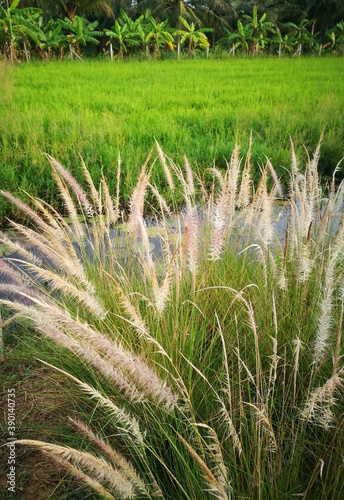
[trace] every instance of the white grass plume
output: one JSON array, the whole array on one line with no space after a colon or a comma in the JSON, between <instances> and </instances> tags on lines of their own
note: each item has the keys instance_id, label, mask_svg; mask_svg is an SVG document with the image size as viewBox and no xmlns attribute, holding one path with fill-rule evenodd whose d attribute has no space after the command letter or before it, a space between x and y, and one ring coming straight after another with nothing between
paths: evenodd
<instances>
[{"instance_id":1,"label":"white grass plume","mask_svg":"<svg viewBox=\"0 0 344 500\"><path fill-rule=\"evenodd\" d=\"M67 183L69 187L75 195L82 206L87 216L93 216L95 212L93 206L89 200L87 195L83 189L70 172L65 168L55 159L49 155L46 155L53 169L53 172L57 172L58 175Z\"/></svg>"},{"instance_id":2,"label":"white grass plume","mask_svg":"<svg viewBox=\"0 0 344 500\"><path fill-rule=\"evenodd\" d=\"M78 419L70 418L69 419L75 429L81 434L87 438L88 442L92 444L102 451L102 452L113 465L127 480L130 483L134 486L134 491L141 495L149 496L150 492L147 486L134 467L125 457L106 442L100 436L95 434L85 423Z\"/></svg>"},{"instance_id":3,"label":"white grass plume","mask_svg":"<svg viewBox=\"0 0 344 500\"><path fill-rule=\"evenodd\" d=\"M343 384L343 380L340 375L344 375L344 369L341 369L327 380L325 384L313 390L300 413L300 418L313 423L327 429L336 421L333 413L333 408L336 404L335 394Z\"/></svg>"},{"instance_id":4,"label":"white grass plume","mask_svg":"<svg viewBox=\"0 0 344 500\"><path fill-rule=\"evenodd\" d=\"M16 444L32 446L41 450L50 455L72 463L77 468L85 471L87 475L101 484L108 485L107 488L111 488L115 495L119 495L122 499L129 499L135 497L135 489L134 484L125 477L122 472L114 468L105 459L96 456L88 452L80 451L74 448L44 442L36 440L24 439L16 440Z\"/></svg>"}]
</instances>

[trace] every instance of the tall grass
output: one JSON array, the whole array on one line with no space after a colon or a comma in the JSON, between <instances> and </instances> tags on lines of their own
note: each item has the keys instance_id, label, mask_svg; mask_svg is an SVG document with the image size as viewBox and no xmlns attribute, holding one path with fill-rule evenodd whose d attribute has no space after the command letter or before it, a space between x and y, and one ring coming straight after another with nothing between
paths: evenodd
<instances>
[{"instance_id":1,"label":"tall grass","mask_svg":"<svg viewBox=\"0 0 344 500\"><path fill-rule=\"evenodd\" d=\"M303 174L293 151L289 192L284 193L270 161L262 170L259 186L253 187L250 153L242 159L236 146L224 173L213 166L208 173L212 180L206 187L192 170L186 157L181 167L174 163L157 144L145 162L130 197L129 219L123 222L118 208L120 192L110 193L104 177L97 188L84 164L85 191L57 160L48 157L57 186L69 215L69 223L44 201L32 198L29 206L4 191L3 195L24 212L36 230L12 222L13 238L2 233L1 242L17 255L0 261L2 279L0 304L14 313L13 321L34 326L44 345L36 353L45 365L79 387L89 408L69 423L80 436L79 446L21 438L16 444L38 448L100 498L162 498L179 499L236 498L241 499L314 498L339 499L344 496L343 368L343 201L344 183L335 189L335 174L326 196L321 191L317 169L320 145L310 159ZM183 192L184 211L177 213L152 185L153 170L163 170L173 198L175 192ZM155 225L149 227L144 216L149 191L155 196ZM287 193L289 201L279 202ZM117 174L121 178L120 161Z\"/></svg>"},{"instance_id":2,"label":"tall grass","mask_svg":"<svg viewBox=\"0 0 344 500\"><path fill-rule=\"evenodd\" d=\"M82 182L79 154L84 157L94 179L98 183L103 170L112 190L115 186L114 166L120 153L123 160L122 194L121 205L125 208L139 173L139 168L155 138L177 163L182 161L182 151L201 174L214 160L219 169L225 169L236 139L247 153L251 131L253 135L252 162L257 180L260 166L265 163L265 155L271 160L283 181L287 183L290 160L289 140L292 136L299 159L307 160L305 150L312 153L324 128L325 132L319 169L321 173L331 174L332 167L341 159L343 150L342 117L344 86L342 58L301 59L303 60L249 59L218 61L213 60L130 62L130 64L90 61L78 64L69 62L21 65L9 69L7 90L0 98L0 186L19 195L20 188L55 204L59 201L49 170L44 160L43 152L47 152L61 161ZM162 193L167 194L167 186L161 171L154 169L153 178ZM3 225L6 216L15 217L9 205L2 202L0 209Z\"/></svg>"}]
</instances>

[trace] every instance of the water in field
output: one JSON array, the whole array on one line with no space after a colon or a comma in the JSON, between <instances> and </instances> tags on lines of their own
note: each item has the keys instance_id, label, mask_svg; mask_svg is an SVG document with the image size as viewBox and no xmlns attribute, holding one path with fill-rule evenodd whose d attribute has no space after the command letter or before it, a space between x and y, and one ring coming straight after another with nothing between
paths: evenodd
<instances>
[{"instance_id":1,"label":"water in field","mask_svg":"<svg viewBox=\"0 0 344 500\"><path fill-rule=\"evenodd\" d=\"M150 247L144 246L139 234L134 235L130 233L128 224L121 224L110 230L108 236L100 244L96 232L96 222L83 223L84 235L82 246L74 240L73 245L81 260L88 259L91 263L97 255L96 247L100 248L104 258L109 252L109 245L112 246L111 253L123 266L129 258L141 256L150 251L153 259L157 260L163 257L167 244L172 254L180 244L187 225L187 213L183 213L169 217L162 226L161 221L150 218L144 219ZM270 248L283 245L291 222L291 210L289 204L276 204L270 219L272 224L267 226L262 223L262 214L258 212L248 226L245 217L240 217L240 213L236 214L230 230L230 236L227 241L238 253L248 247L260 245L262 241L269 241ZM0 240L0 259L10 262L17 268L29 273L25 261L19 252L11 251L7 245ZM338 211L328 221L326 230L328 235L335 235L343 221L344 205L344 200ZM38 247L32 245L27 248L36 258L40 265L46 268L53 268L54 266L47 256L43 256ZM309 232L310 238L316 238L326 206L326 199L316 219L312 221ZM195 211L200 241L202 231L206 231L205 218L203 211L199 209ZM2 271L0 266L0 282L5 283L10 281Z\"/></svg>"}]
</instances>

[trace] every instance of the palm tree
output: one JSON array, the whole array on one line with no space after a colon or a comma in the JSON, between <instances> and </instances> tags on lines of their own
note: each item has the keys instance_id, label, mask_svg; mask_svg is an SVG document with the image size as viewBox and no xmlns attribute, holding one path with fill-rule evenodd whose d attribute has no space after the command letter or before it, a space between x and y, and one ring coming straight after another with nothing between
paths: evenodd
<instances>
[{"instance_id":1,"label":"palm tree","mask_svg":"<svg viewBox=\"0 0 344 500\"><path fill-rule=\"evenodd\" d=\"M113 13L110 5L112 0L21 0L21 5L34 5L41 8L46 16L47 18L58 17L62 18L66 17L73 22L73 20L76 15L80 16L87 15L103 15L105 14L110 17L113 17Z\"/></svg>"},{"instance_id":2,"label":"palm tree","mask_svg":"<svg viewBox=\"0 0 344 500\"><path fill-rule=\"evenodd\" d=\"M311 34L314 34L316 26L324 34L327 29L331 26L333 26L344 18L344 4L343 0L286 0L277 2L280 6L280 17L282 21L290 21L299 24L304 19L308 19L311 21L310 26L310 30Z\"/></svg>"}]
</instances>

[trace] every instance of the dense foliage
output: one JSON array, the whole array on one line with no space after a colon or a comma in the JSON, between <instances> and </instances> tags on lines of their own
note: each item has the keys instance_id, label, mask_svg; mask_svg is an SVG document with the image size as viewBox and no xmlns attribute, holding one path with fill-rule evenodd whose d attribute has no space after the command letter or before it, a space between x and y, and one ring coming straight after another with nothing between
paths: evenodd
<instances>
[{"instance_id":1,"label":"dense foliage","mask_svg":"<svg viewBox=\"0 0 344 500\"><path fill-rule=\"evenodd\" d=\"M98 45L97 53L122 58L134 53L158 56L164 51L176 51L178 58L184 46L187 56L194 56L197 50L228 51L233 54L247 54L292 55L333 53L342 55L344 44L344 3L338 0L324 1L305 0L275 1L198 0L192 3L173 0L157 0L141 2L128 2L124 0L68 1L14 0L0 0L0 49L2 56L13 61L20 59L29 60L33 54L40 59L50 59L54 56L62 58L67 52L70 58L82 58L81 46Z\"/></svg>"}]
</instances>

